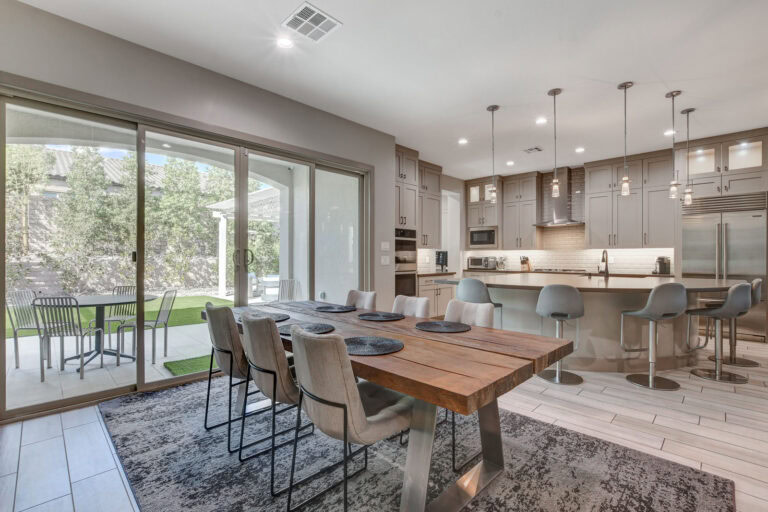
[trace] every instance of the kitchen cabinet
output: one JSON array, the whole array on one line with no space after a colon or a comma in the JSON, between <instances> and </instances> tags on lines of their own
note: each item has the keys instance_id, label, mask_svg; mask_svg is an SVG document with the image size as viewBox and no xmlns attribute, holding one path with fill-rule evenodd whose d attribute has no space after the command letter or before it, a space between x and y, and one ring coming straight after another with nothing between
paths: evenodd
<instances>
[{"instance_id":1,"label":"kitchen cabinet","mask_svg":"<svg viewBox=\"0 0 768 512\"><path fill-rule=\"evenodd\" d=\"M642 188L643 182L643 161L641 160L627 161L627 172L630 179L630 190L638 190ZM612 190L617 191L621 191L621 185L624 174L624 164L622 163L613 165L613 183Z\"/></svg>"},{"instance_id":2,"label":"kitchen cabinet","mask_svg":"<svg viewBox=\"0 0 768 512\"><path fill-rule=\"evenodd\" d=\"M659 156L642 160L643 168L643 179L642 183L645 188L668 187L672 177L672 159L671 154L666 156Z\"/></svg>"},{"instance_id":3,"label":"kitchen cabinet","mask_svg":"<svg viewBox=\"0 0 768 512\"><path fill-rule=\"evenodd\" d=\"M645 188L643 192L643 247L666 248L675 247L677 224L679 215L678 208L679 201L670 199L668 187Z\"/></svg>"},{"instance_id":4,"label":"kitchen cabinet","mask_svg":"<svg viewBox=\"0 0 768 512\"><path fill-rule=\"evenodd\" d=\"M585 168L586 178L586 194L590 195L592 194L609 192L613 190L614 175L615 173L612 165L604 165L596 167L590 168Z\"/></svg>"},{"instance_id":5,"label":"kitchen cabinet","mask_svg":"<svg viewBox=\"0 0 768 512\"><path fill-rule=\"evenodd\" d=\"M396 181L406 184L416 186L418 178L419 166L418 154L416 151L400 146L396 146Z\"/></svg>"},{"instance_id":6,"label":"kitchen cabinet","mask_svg":"<svg viewBox=\"0 0 768 512\"><path fill-rule=\"evenodd\" d=\"M455 297L455 288L453 285L439 284L435 283L436 277L420 277L418 283L418 296L429 298L429 317L444 316L447 309L448 302Z\"/></svg>"},{"instance_id":7,"label":"kitchen cabinet","mask_svg":"<svg viewBox=\"0 0 768 512\"><path fill-rule=\"evenodd\" d=\"M417 210L418 194L416 186L395 182L395 212L396 228L417 230Z\"/></svg>"},{"instance_id":8,"label":"kitchen cabinet","mask_svg":"<svg viewBox=\"0 0 768 512\"><path fill-rule=\"evenodd\" d=\"M612 247L613 231L613 219L612 214L614 197L614 193L610 191L601 192L587 195L585 203L586 231L586 243L588 248L607 248Z\"/></svg>"},{"instance_id":9,"label":"kitchen cabinet","mask_svg":"<svg viewBox=\"0 0 768 512\"><path fill-rule=\"evenodd\" d=\"M486 203L491 201L492 197L491 191L494 185L494 181L498 194L503 192L499 190L502 186L501 180L498 176L493 179L489 177L470 181L466 184L467 204Z\"/></svg>"},{"instance_id":10,"label":"kitchen cabinet","mask_svg":"<svg viewBox=\"0 0 768 512\"><path fill-rule=\"evenodd\" d=\"M693 197L699 198L704 197L720 196L722 191L721 182L721 175L715 175L717 176L693 178L690 183L693 194Z\"/></svg>"},{"instance_id":11,"label":"kitchen cabinet","mask_svg":"<svg viewBox=\"0 0 768 512\"><path fill-rule=\"evenodd\" d=\"M503 205L502 231L503 235L503 249L507 250L528 249L535 249L536 243L536 229L534 225L537 219L536 202L516 203L509 203Z\"/></svg>"},{"instance_id":12,"label":"kitchen cabinet","mask_svg":"<svg viewBox=\"0 0 768 512\"><path fill-rule=\"evenodd\" d=\"M689 150L679 149L676 153L676 164L681 175L680 182L685 183L687 175L696 184L693 188L695 197L698 188L702 193L701 197L754 192L768 190L768 179L757 175L768 172L768 135L739 138L693 146ZM731 176L744 174L750 175L736 178L732 181Z\"/></svg>"},{"instance_id":13,"label":"kitchen cabinet","mask_svg":"<svg viewBox=\"0 0 768 512\"><path fill-rule=\"evenodd\" d=\"M419 222L420 230L418 246L422 248L440 248L441 222L441 198L426 194L419 194L418 202L419 212Z\"/></svg>"},{"instance_id":14,"label":"kitchen cabinet","mask_svg":"<svg viewBox=\"0 0 768 512\"><path fill-rule=\"evenodd\" d=\"M527 201L537 201L538 175L534 175L504 178L502 187L503 193L503 203L509 203Z\"/></svg>"},{"instance_id":15,"label":"kitchen cabinet","mask_svg":"<svg viewBox=\"0 0 768 512\"><path fill-rule=\"evenodd\" d=\"M505 204L512 203L520 201L521 194L520 193L520 179L508 179L510 178L503 180L502 191L503 189L503 201Z\"/></svg>"},{"instance_id":16,"label":"kitchen cabinet","mask_svg":"<svg viewBox=\"0 0 768 512\"><path fill-rule=\"evenodd\" d=\"M497 212L497 204L487 203L467 206L467 227L493 227L498 225Z\"/></svg>"},{"instance_id":17,"label":"kitchen cabinet","mask_svg":"<svg viewBox=\"0 0 768 512\"><path fill-rule=\"evenodd\" d=\"M442 169L441 167L419 159L419 192L425 194L436 196L441 196L441 179Z\"/></svg>"},{"instance_id":18,"label":"kitchen cabinet","mask_svg":"<svg viewBox=\"0 0 768 512\"><path fill-rule=\"evenodd\" d=\"M759 191L763 191L768 189L768 172L762 171L743 173L724 173L721 178L722 182L722 195L734 195L751 193Z\"/></svg>"},{"instance_id":19,"label":"kitchen cabinet","mask_svg":"<svg viewBox=\"0 0 768 512\"><path fill-rule=\"evenodd\" d=\"M721 150L723 173L739 173L757 171L765 169L765 164L768 159L768 137L764 136L755 137L733 140L722 143Z\"/></svg>"},{"instance_id":20,"label":"kitchen cabinet","mask_svg":"<svg viewBox=\"0 0 768 512\"><path fill-rule=\"evenodd\" d=\"M519 236L520 238L519 249L536 249L536 229L535 224L537 221L537 203L534 201L520 203L519 226Z\"/></svg>"},{"instance_id":21,"label":"kitchen cabinet","mask_svg":"<svg viewBox=\"0 0 768 512\"><path fill-rule=\"evenodd\" d=\"M643 246L643 195L642 190L631 190L629 196L622 196L620 192L614 192L613 213L613 234L611 242L611 247L622 248L638 248Z\"/></svg>"},{"instance_id":22,"label":"kitchen cabinet","mask_svg":"<svg viewBox=\"0 0 768 512\"><path fill-rule=\"evenodd\" d=\"M519 248L520 244L520 203L507 203L503 205L502 224L502 248L505 250L515 250ZM505 191L505 198L507 197Z\"/></svg>"}]
</instances>

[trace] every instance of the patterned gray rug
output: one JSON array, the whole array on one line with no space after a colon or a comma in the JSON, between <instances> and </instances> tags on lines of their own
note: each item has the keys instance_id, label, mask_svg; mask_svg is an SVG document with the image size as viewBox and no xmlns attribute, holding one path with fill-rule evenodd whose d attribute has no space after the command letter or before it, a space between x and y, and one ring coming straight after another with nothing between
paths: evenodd
<instances>
[{"instance_id":1,"label":"patterned gray rug","mask_svg":"<svg viewBox=\"0 0 768 512\"><path fill-rule=\"evenodd\" d=\"M506 471L464 510L473 511L604 511L681 512L734 511L734 482L627 448L502 410ZM262 456L242 464L226 450L226 428L207 431L202 427L206 385L204 381L151 393L133 394L100 404L100 409L141 510L146 512L259 511L285 510L286 496L273 499L269 491L269 456ZM406 449L397 439L378 443L369 448L369 467L349 483L350 510L375 512L398 511ZM298 445L297 478L341 457L340 444L317 431ZM450 460L450 423L438 426L430 478L430 500L455 479ZM462 419L457 429L460 460L479 449L476 418ZM213 422L226 415L226 405L225 379L215 379L212 402ZM337 488L304 510L342 510L341 487ZM276 478L280 488L287 483L291 451L290 445L277 451ZM246 427L246 440L268 432L268 418L255 420ZM299 490L298 500L325 486L322 480ZM292 411L285 414L285 422L296 421ZM335 480L340 479L340 468L329 476ZM233 433L239 437L239 426Z\"/></svg>"}]
</instances>

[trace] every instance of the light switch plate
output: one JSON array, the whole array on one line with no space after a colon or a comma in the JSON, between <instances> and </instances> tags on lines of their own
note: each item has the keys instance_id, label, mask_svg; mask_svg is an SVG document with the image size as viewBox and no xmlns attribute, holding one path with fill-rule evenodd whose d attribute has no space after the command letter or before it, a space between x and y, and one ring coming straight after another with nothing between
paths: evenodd
<instances>
[{"instance_id":1,"label":"light switch plate","mask_svg":"<svg viewBox=\"0 0 768 512\"><path fill-rule=\"evenodd\" d=\"M390 256L386 255L382 255L381 258L381 264L382 266L386 266L390 265Z\"/></svg>"},{"instance_id":2,"label":"light switch plate","mask_svg":"<svg viewBox=\"0 0 768 512\"><path fill-rule=\"evenodd\" d=\"M390 250L390 243L387 241L382 241L381 244L381 251L382 251L386 252Z\"/></svg>"}]
</instances>

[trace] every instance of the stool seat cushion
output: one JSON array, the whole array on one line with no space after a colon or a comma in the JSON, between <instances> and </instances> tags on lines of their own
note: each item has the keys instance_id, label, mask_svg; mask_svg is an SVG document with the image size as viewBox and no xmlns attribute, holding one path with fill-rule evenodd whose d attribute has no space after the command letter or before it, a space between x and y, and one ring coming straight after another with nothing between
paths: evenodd
<instances>
[{"instance_id":1,"label":"stool seat cushion","mask_svg":"<svg viewBox=\"0 0 768 512\"><path fill-rule=\"evenodd\" d=\"M666 319L676 318L686 312L687 304L687 298L685 286L680 283L664 283L653 288L643 309L634 311L622 312L622 316L629 316L641 318L653 321L660 321Z\"/></svg>"}]
</instances>

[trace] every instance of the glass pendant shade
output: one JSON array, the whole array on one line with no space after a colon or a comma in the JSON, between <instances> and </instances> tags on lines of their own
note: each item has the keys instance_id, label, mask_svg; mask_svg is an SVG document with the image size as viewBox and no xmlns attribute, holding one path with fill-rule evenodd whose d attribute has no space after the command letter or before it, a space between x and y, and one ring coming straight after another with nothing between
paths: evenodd
<instances>
[{"instance_id":1,"label":"glass pendant shade","mask_svg":"<svg viewBox=\"0 0 768 512\"><path fill-rule=\"evenodd\" d=\"M495 184L492 185L486 188L486 192L489 196L489 201L493 204L495 204L497 200L497 189Z\"/></svg>"},{"instance_id":2,"label":"glass pendant shade","mask_svg":"<svg viewBox=\"0 0 768 512\"><path fill-rule=\"evenodd\" d=\"M552 198L556 198L560 196L559 184L559 180L555 177L552 181Z\"/></svg>"},{"instance_id":3,"label":"glass pendant shade","mask_svg":"<svg viewBox=\"0 0 768 512\"><path fill-rule=\"evenodd\" d=\"M690 206L692 203L692 195L693 191L692 191L691 187L686 187L684 191L684 195L683 204L686 206Z\"/></svg>"},{"instance_id":4,"label":"glass pendant shade","mask_svg":"<svg viewBox=\"0 0 768 512\"><path fill-rule=\"evenodd\" d=\"M629 196L630 194L630 183L631 181L628 176L624 176L622 179L621 184L621 196Z\"/></svg>"},{"instance_id":5,"label":"glass pendant shade","mask_svg":"<svg viewBox=\"0 0 768 512\"><path fill-rule=\"evenodd\" d=\"M678 195L679 183L675 180L674 180L670 182L669 194L669 198L672 199L677 199Z\"/></svg>"}]
</instances>

